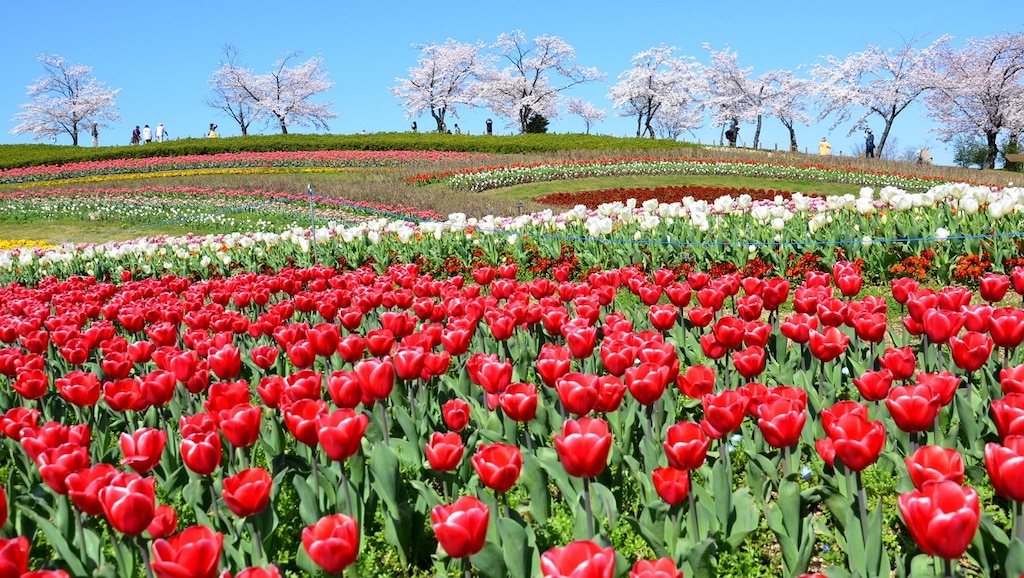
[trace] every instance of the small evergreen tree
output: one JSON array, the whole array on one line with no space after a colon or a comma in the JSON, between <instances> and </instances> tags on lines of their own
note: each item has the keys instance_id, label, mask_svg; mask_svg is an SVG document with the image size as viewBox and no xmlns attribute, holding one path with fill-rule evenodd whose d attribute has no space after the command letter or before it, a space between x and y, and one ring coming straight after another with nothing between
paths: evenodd
<instances>
[{"instance_id":1,"label":"small evergreen tree","mask_svg":"<svg viewBox=\"0 0 1024 578\"><path fill-rule=\"evenodd\" d=\"M525 133L532 134L542 134L547 133L547 129L549 122L547 118L539 114L535 113L529 119L525 128Z\"/></svg>"},{"instance_id":2,"label":"small evergreen tree","mask_svg":"<svg viewBox=\"0 0 1024 578\"><path fill-rule=\"evenodd\" d=\"M965 135L961 135L954 140L954 156L953 160L956 165L963 168L968 168L972 167L983 168L988 151L987 146L982 142L975 138Z\"/></svg>"}]
</instances>

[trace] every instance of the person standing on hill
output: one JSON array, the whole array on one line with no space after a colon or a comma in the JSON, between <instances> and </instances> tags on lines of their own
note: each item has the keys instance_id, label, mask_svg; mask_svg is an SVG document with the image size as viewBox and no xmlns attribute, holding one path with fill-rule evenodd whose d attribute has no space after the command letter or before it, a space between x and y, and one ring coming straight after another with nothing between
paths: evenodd
<instances>
[{"instance_id":1,"label":"person standing on hill","mask_svg":"<svg viewBox=\"0 0 1024 578\"><path fill-rule=\"evenodd\" d=\"M875 144L874 136L871 128L867 128L865 134L865 156L868 158L874 158Z\"/></svg>"},{"instance_id":2,"label":"person standing on hill","mask_svg":"<svg viewBox=\"0 0 1024 578\"><path fill-rule=\"evenodd\" d=\"M132 133L130 143L132 145L136 145L140 144L141 140L141 133L140 128L137 124Z\"/></svg>"},{"instance_id":3,"label":"person standing on hill","mask_svg":"<svg viewBox=\"0 0 1024 578\"><path fill-rule=\"evenodd\" d=\"M208 138L218 138L218 135L216 131L217 127L218 126L214 123L210 123L209 133L208 134Z\"/></svg>"},{"instance_id":4,"label":"person standing on hill","mask_svg":"<svg viewBox=\"0 0 1024 578\"><path fill-rule=\"evenodd\" d=\"M824 136L819 144L819 156L830 156L831 154L832 145L827 141Z\"/></svg>"},{"instance_id":5,"label":"person standing on hill","mask_svg":"<svg viewBox=\"0 0 1024 578\"><path fill-rule=\"evenodd\" d=\"M143 142L147 144L152 142L152 131L148 124L146 124L143 129L142 136Z\"/></svg>"},{"instance_id":6,"label":"person standing on hill","mask_svg":"<svg viewBox=\"0 0 1024 578\"><path fill-rule=\"evenodd\" d=\"M157 142L163 142L165 136L168 136L163 124L159 123L156 129L156 133L155 134Z\"/></svg>"}]
</instances>

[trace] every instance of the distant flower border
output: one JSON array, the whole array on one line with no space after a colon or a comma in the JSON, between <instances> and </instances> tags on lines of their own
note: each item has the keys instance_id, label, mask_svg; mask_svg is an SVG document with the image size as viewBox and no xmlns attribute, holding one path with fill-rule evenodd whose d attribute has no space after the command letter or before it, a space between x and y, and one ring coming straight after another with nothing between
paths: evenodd
<instances>
[{"instance_id":1,"label":"distant flower border","mask_svg":"<svg viewBox=\"0 0 1024 578\"><path fill-rule=\"evenodd\" d=\"M413 185L446 184L454 188L477 192L528 183L580 178L632 175L656 175L677 174L731 176L845 183L876 187L894 186L909 191L923 191L946 180L940 177L912 175L842 166L829 166L817 164L789 164L729 159L657 158L642 157L567 161L555 163L512 164L415 175L406 180Z\"/></svg>"}]
</instances>

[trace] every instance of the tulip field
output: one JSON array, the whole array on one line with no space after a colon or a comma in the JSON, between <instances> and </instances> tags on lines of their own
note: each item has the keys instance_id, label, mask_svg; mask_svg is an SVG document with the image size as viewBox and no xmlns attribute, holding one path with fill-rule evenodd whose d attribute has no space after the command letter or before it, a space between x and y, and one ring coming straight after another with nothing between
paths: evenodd
<instances>
[{"instance_id":1,"label":"tulip field","mask_svg":"<svg viewBox=\"0 0 1024 578\"><path fill-rule=\"evenodd\" d=\"M639 578L762 576L1021 576L1024 571L1024 245L1019 229L1024 189L885 172L782 163L642 158L506 165L498 155L322 152L94 161L0 172L0 222L97 213L145 224L246 206L244 218L198 221L239 230L206 235L158 236L101 244L0 241L0 577L87 577L429 576ZM428 210L291 193L158 186L135 189L104 182L131 171L359 171L370 165L396 168L395 186L471 195L524 183L629 174L636 187L551 196L548 210L517 215L440 215ZM766 188L645 187L645 175L761 175ZM848 183L858 194L824 195L776 191L770 179ZM455 160L479 166L431 171Z\"/></svg>"}]
</instances>

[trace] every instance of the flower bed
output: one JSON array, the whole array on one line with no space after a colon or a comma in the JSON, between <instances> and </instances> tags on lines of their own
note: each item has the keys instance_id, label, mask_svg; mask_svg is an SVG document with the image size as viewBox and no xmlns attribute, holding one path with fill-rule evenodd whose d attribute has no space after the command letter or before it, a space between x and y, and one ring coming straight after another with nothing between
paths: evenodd
<instances>
[{"instance_id":1,"label":"flower bed","mask_svg":"<svg viewBox=\"0 0 1024 578\"><path fill-rule=\"evenodd\" d=\"M491 166L438 173L419 174L409 178L407 182L414 185L426 185L442 182L456 188L479 191L528 183L566 179L610 176L683 174L733 176L847 183L873 187L894 187L914 191L922 191L941 182L940 178L883 172L844 166L831 166L812 164L797 165L757 161L694 159L633 158L627 159L574 160L557 163L543 163Z\"/></svg>"},{"instance_id":2,"label":"flower bed","mask_svg":"<svg viewBox=\"0 0 1024 578\"><path fill-rule=\"evenodd\" d=\"M470 153L439 151L290 151L286 152L250 152L164 157L135 158L99 161L76 162L57 165L48 165L0 170L0 184L23 183L126 174L133 175L156 172L207 169L298 168L354 168L400 166L429 163L460 161L479 158L489 158L493 156Z\"/></svg>"},{"instance_id":3,"label":"flower bed","mask_svg":"<svg viewBox=\"0 0 1024 578\"><path fill-rule=\"evenodd\" d=\"M462 558L482 576L565 575L585 558L615 577L650 564L718 574L759 535L779 545L763 562L774 573L795 576L808 570L812 557L826 556L830 571L877 575L930 563L930 553L986 575L1021 573L1020 559L1010 553L1024 528L1007 520L1019 503L1011 472L1021 458L1024 310L1002 304L1010 288L1024 294L1024 269L986 283L976 296L966 288L920 289L910 280L892 283L892 298L908 307L902 332L886 325L886 300L859 295L864 280L853 263L843 262L794 286L782 278L761 279L629 268L597 271L574 283L561 268L550 277L519 282L517 265L474 269L472 280L432 278L402 264L381 272L314 267L196 282L175 275L112 284L85 277L0 289L0 404L0 449L5 478L3 561L23 573L32 568L64 569L76 576L100 573L211 576L275 563L282 573L354 570L359 576L387 572L446 574ZM386 547L398 559L363 558Z\"/></svg>"},{"instance_id":4,"label":"flower bed","mask_svg":"<svg viewBox=\"0 0 1024 578\"><path fill-rule=\"evenodd\" d=\"M582 205L590 209L595 209L602 204L611 203L625 203L632 199L636 203L642 204L650 200L670 202L689 197L696 201L714 203L718 198L748 197L753 201L763 201L791 197L791 192L773 190L712 186L682 185L684 186L640 187L628 187L587 191L565 192L554 193L532 198L536 202L558 206L571 207ZM806 195L811 199L819 195Z\"/></svg>"}]
</instances>

